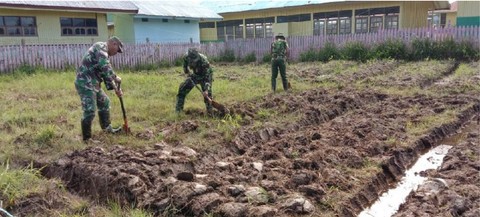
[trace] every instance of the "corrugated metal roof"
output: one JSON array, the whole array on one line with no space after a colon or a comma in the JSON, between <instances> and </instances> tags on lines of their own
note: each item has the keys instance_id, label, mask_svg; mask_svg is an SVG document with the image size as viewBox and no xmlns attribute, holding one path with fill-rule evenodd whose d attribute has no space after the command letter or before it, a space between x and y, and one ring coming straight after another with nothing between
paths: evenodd
<instances>
[{"instance_id":1,"label":"corrugated metal roof","mask_svg":"<svg viewBox=\"0 0 480 217\"><path fill-rule=\"evenodd\" d=\"M296 6L308 5L329 3L338 2L344 2L347 0L246 0L228 1L230 2L219 0L201 0L200 4L211 9L217 13L221 14L222 13L237 12L258 10L274 8L280 8Z\"/></svg>"},{"instance_id":2,"label":"corrugated metal roof","mask_svg":"<svg viewBox=\"0 0 480 217\"><path fill-rule=\"evenodd\" d=\"M68 0L60 1L42 1L20 0L0 0L0 7L9 8L29 9L52 10L84 11L101 12L110 12L133 13L133 14L137 13L138 9L131 1L102 1L98 0L94 1Z\"/></svg>"},{"instance_id":3,"label":"corrugated metal roof","mask_svg":"<svg viewBox=\"0 0 480 217\"><path fill-rule=\"evenodd\" d=\"M201 0L200 4L206 7L211 9L219 14L225 13L236 12L250 11L267 9L276 8L281 8L306 5L323 4L329 3L348 2L347 0L245 0L229 1L229 2L222 0ZM433 1L436 9L441 9L448 8L449 4L448 1Z\"/></svg>"},{"instance_id":4,"label":"corrugated metal roof","mask_svg":"<svg viewBox=\"0 0 480 217\"><path fill-rule=\"evenodd\" d=\"M224 19L222 17L212 10L206 7L192 1L188 1L180 0L176 1L170 0L158 0L154 1L150 0L148 1L136 0L132 2L139 8L137 17L148 16L154 16L172 18L200 19L219 20Z\"/></svg>"}]
</instances>

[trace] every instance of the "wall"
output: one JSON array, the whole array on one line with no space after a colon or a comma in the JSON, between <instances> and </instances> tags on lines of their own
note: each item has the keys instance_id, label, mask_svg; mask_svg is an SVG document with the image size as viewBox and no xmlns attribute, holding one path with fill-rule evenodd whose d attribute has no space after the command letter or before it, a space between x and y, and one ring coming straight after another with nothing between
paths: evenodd
<instances>
[{"instance_id":1,"label":"wall","mask_svg":"<svg viewBox=\"0 0 480 217\"><path fill-rule=\"evenodd\" d=\"M55 11L41 11L29 10L7 9L0 9L0 15L5 16L36 16L37 32L37 36L16 37L0 36L0 45L20 45L23 38L26 44L82 44L86 43L90 44L99 41L105 41L108 37L108 33L106 19L106 15L102 13L87 13L77 12ZM85 18L93 18L97 17L98 32L98 36L61 36L60 17Z\"/></svg>"},{"instance_id":2,"label":"wall","mask_svg":"<svg viewBox=\"0 0 480 217\"><path fill-rule=\"evenodd\" d=\"M114 30L114 35L118 36L122 41L122 42L129 43L134 43L135 41L134 26L134 20L133 15L125 14L115 14L114 16L113 14Z\"/></svg>"},{"instance_id":3,"label":"wall","mask_svg":"<svg viewBox=\"0 0 480 217\"><path fill-rule=\"evenodd\" d=\"M200 42L200 33L198 21L190 20L190 23L186 23L182 20L168 19L168 22L164 22L159 18L148 18L148 22L144 22L139 18L134 18L134 22L135 42L145 42L148 37L150 42L158 43L163 42Z\"/></svg>"},{"instance_id":4,"label":"wall","mask_svg":"<svg viewBox=\"0 0 480 217\"><path fill-rule=\"evenodd\" d=\"M480 26L480 1L459 1L458 3L457 16L457 26Z\"/></svg>"}]
</instances>

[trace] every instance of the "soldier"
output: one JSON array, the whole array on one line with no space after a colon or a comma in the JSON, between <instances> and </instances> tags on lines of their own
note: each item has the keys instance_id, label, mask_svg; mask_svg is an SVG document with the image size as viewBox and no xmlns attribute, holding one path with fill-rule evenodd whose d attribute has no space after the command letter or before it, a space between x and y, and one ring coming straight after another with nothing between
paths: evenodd
<instances>
[{"instance_id":1,"label":"soldier","mask_svg":"<svg viewBox=\"0 0 480 217\"><path fill-rule=\"evenodd\" d=\"M288 89L288 83L286 75L286 64L285 66L287 56L288 56L289 47L287 42L286 41L284 36L280 33L279 34L275 36L275 40L271 45L272 64L271 68L272 72L271 83L273 92L277 91L276 90L276 80L278 75L278 71L280 71L280 73L284 90L287 91Z\"/></svg>"},{"instance_id":2,"label":"soldier","mask_svg":"<svg viewBox=\"0 0 480 217\"><path fill-rule=\"evenodd\" d=\"M180 85L177 96L176 108L176 112L179 113L183 110L186 95L190 92L194 85L200 84L204 96L204 100L208 114L212 114L212 106L206 97L212 98L212 91L213 71L206 56L198 52L197 48L189 48L187 53L184 57L184 62L183 67L184 73L189 75L187 79ZM194 72L190 75L190 68Z\"/></svg>"},{"instance_id":3,"label":"soldier","mask_svg":"<svg viewBox=\"0 0 480 217\"><path fill-rule=\"evenodd\" d=\"M91 137L92 122L95 116L95 112L98 108L99 119L101 128L106 132L111 133L119 132L121 128L116 129L111 126L110 119L110 100L101 87L101 82L104 82L107 90L115 90L116 96L122 96L123 94L122 90L116 86L121 83L121 78L115 74L110 63L108 58L117 54L118 53L123 53L123 45L119 38L113 35L107 42L98 42L92 45L84 55L82 59L82 64L78 67L76 73L75 86L81 100L83 113L81 121L82 136L84 141L88 141Z\"/></svg>"}]
</instances>

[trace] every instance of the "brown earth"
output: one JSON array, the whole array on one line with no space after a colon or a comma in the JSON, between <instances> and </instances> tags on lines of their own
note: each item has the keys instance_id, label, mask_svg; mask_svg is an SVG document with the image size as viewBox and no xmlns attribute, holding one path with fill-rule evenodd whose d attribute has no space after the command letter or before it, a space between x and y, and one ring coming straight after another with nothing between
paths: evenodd
<instances>
[{"instance_id":1,"label":"brown earth","mask_svg":"<svg viewBox=\"0 0 480 217\"><path fill-rule=\"evenodd\" d=\"M397 180L419 155L447 136L455 132L475 114L480 111L480 99L469 94L441 95L418 94L413 96L390 95L374 90L341 85L332 89L315 89L298 93L270 94L256 100L228 106L232 115L242 116L241 126L231 139L222 138L221 134L214 132L208 135L218 148L214 150L194 150L195 144L187 145L177 142L165 142L157 144L152 148L141 150L117 146L108 148L94 147L73 152L54 162L36 163L46 177L62 179L68 190L102 204L114 200L124 206L144 208L159 216L201 216L207 214L218 216L289 216L306 214L316 216L354 216L374 201ZM349 82L384 75L402 64L394 62L384 62L365 66L353 72L338 75L340 79L331 79L332 82ZM277 116L296 115L295 121L272 125L256 126L255 121L261 119L257 112L267 109L275 110ZM190 120L169 124L161 130L168 135L180 135L196 131L200 123ZM434 79L423 77L415 77L414 85L425 88L453 71L456 64L451 63ZM447 122L433 122L426 132L413 131L429 118L446 116L452 112L456 116ZM17 205L8 208L16 213L27 213L34 208ZM318 78L319 70L311 69L303 72L305 77ZM136 135L139 139L154 136L153 132L148 131ZM187 115L198 115L202 111L186 111ZM55 208L52 202L38 205ZM86 209L81 212L93 215ZM395 82L391 85L404 86ZM57 198L51 201L63 201Z\"/></svg>"},{"instance_id":2,"label":"brown earth","mask_svg":"<svg viewBox=\"0 0 480 217\"><path fill-rule=\"evenodd\" d=\"M472 119L472 123L462 130L464 137L454 141L453 146L449 151L445 158L443 163L438 170L429 170L424 174L428 179L417 191L410 194L406 201L400 208L395 217L418 216L462 216L469 217L480 216L480 125L478 121Z\"/></svg>"}]
</instances>

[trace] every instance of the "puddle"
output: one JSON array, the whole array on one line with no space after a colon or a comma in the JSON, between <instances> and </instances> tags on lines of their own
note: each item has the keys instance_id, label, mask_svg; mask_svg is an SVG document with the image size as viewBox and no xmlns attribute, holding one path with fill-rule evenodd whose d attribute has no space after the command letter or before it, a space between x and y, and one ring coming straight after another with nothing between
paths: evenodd
<instances>
[{"instance_id":1,"label":"puddle","mask_svg":"<svg viewBox=\"0 0 480 217\"><path fill-rule=\"evenodd\" d=\"M362 211L359 215L359 217L389 217L396 213L401 204L405 202L406 197L413 191L417 189L419 185L423 183L427 178L420 176L419 173L429 169L437 169L442 163L444 158L448 151L452 146L446 145L441 145L432 149L428 152L420 157L413 166L413 167L406 171L405 175L398 184L396 188L390 190L381 195L379 199L369 208Z\"/></svg>"},{"instance_id":2,"label":"puddle","mask_svg":"<svg viewBox=\"0 0 480 217\"><path fill-rule=\"evenodd\" d=\"M410 193L411 191L415 191L427 178L419 176L419 173L429 169L436 169L441 166L443 159L451 147L461 141L463 141L469 132L478 131L479 127L480 117L478 117L478 120L473 119L453 135L442 140L437 144L442 144L432 149L428 152L420 157L413 166L413 167L406 171L405 175L398 184L396 188L388 190L386 193L382 194L378 200L370 207L362 211L358 216L361 217L390 217L397 212L401 204L405 202L406 198Z\"/></svg>"}]
</instances>

